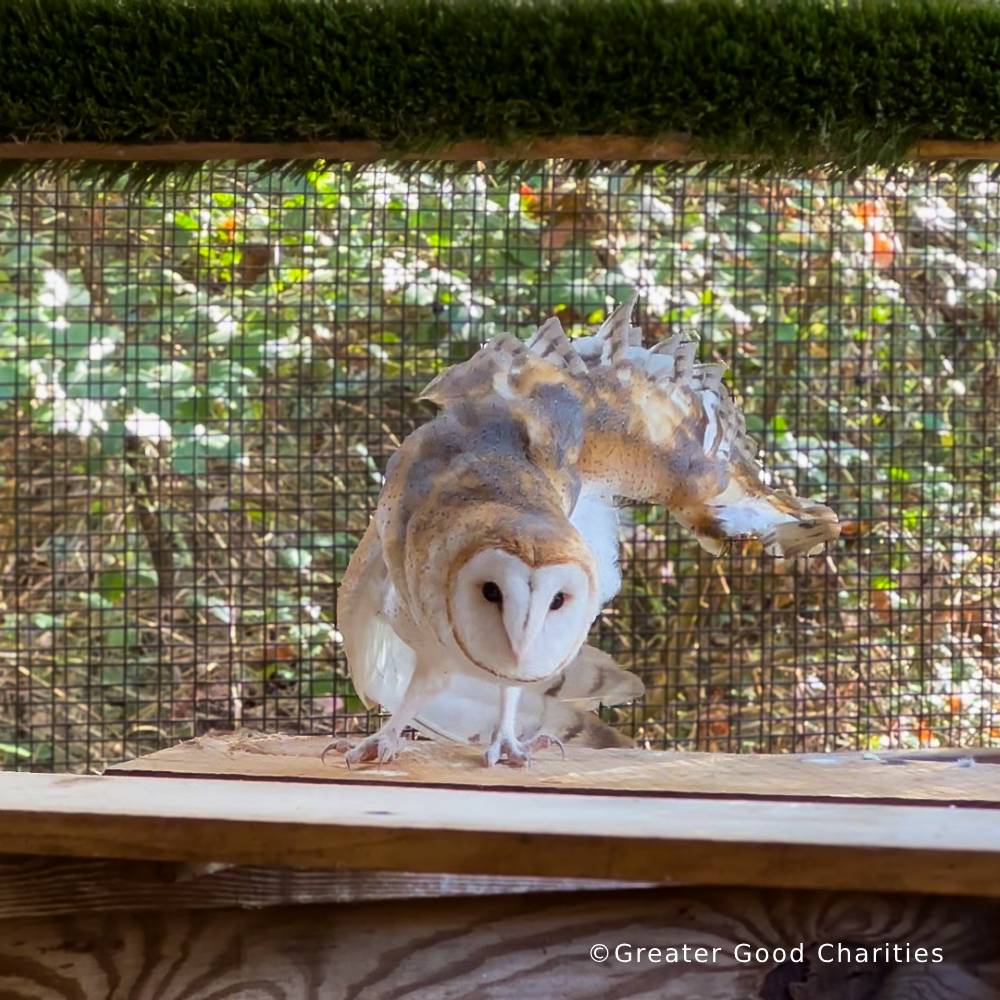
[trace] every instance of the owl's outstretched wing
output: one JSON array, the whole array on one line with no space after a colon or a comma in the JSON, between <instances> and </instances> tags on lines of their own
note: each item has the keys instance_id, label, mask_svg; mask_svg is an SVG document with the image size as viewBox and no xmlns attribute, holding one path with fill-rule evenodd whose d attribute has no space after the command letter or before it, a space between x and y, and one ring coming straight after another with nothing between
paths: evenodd
<instances>
[{"instance_id":1,"label":"owl's outstretched wing","mask_svg":"<svg viewBox=\"0 0 1000 1000\"><path fill-rule=\"evenodd\" d=\"M678 521L690 529L706 549L718 553L725 539L747 535L759 536L771 552L790 557L817 551L840 533L835 512L821 503L769 488L757 458L757 446L747 434L744 417L723 384L724 365L696 363L696 343L678 334L646 350L640 329L630 323L636 297L618 308L594 335L570 340L555 317L547 321L527 343L507 334L495 339L466 363L444 371L427 388L421 396L445 407L494 393L524 403L526 423L547 421L547 401L566 391L579 401L585 426L575 465L584 484L620 497L664 504Z\"/></svg>"}]
</instances>

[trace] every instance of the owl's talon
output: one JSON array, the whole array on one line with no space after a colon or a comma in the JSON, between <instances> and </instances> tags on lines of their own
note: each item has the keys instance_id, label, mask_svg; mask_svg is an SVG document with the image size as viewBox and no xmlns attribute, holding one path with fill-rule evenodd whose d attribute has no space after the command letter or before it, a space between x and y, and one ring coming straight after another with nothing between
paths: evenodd
<instances>
[{"instance_id":1,"label":"owl's talon","mask_svg":"<svg viewBox=\"0 0 1000 1000\"><path fill-rule=\"evenodd\" d=\"M539 734L526 743L514 738L496 736L491 744L485 752L483 757L485 766L491 767L501 763L514 767L530 766L535 752L556 746L565 760L565 749L561 740L549 734Z\"/></svg>"},{"instance_id":2,"label":"owl's talon","mask_svg":"<svg viewBox=\"0 0 1000 1000\"><path fill-rule=\"evenodd\" d=\"M349 770L353 764L366 763L375 763L379 765L391 763L399 753L400 741L397 734L390 731L376 733L367 737L358 744L353 746L346 740L336 740L325 748L320 759L325 761L326 754L332 750L342 753Z\"/></svg>"},{"instance_id":3,"label":"owl's talon","mask_svg":"<svg viewBox=\"0 0 1000 1000\"><path fill-rule=\"evenodd\" d=\"M394 760L399 751L399 738L397 734L391 731L384 731L369 736L347 753L345 758L348 764L363 763L375 763L379 765L390 763Z\"/></svg>"},{"instance_id":4,"label":"owl's talon","mask_svg":"<svg viewBox=\"0 0 1000 1000\"><path fill-rule=\"evenodd\" d=\"M327 754L333 751L343 754L345 754L351 749L351 745L349 741L343 738L339 738L329 743L323 750L321 754L321 763L325 763Z\"/></svg>"},{"instance_id":5,"label":"owl's talon","mask_svg":"<svg viewBox=\"0 0 1000 1000\"><path fill-rule=\"evenodd\" d=\"M563 742L558 738L549 734L538 734L532 741L530 745L532 751L548 749L554 747L558 749L563 761L566 757L566 751Z\"/></svg>"}]
</instances>

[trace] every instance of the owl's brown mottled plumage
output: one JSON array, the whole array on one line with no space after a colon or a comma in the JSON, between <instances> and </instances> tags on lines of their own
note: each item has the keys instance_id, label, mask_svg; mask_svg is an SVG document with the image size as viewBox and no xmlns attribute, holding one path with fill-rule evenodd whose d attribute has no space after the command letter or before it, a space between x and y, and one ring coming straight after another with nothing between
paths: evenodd
<instances>
[{"instance_id":1,"label":"owl's brown mottled plumage","mask_svg":"<svg viewBox=\"0 0 1000 1000\"><path fill-rule=\"evenodd\" d=\"M827 506L770 489L764 481L755 443L746 433L745 419L722 383L724 365L695 363L695 343L677 334L647 350L641 347L641 331L629 322L635 299L616 310L595 336L572 341L553 317L525 344L510 335L498 337L468 362L445 371L430 384L421 396L446 408L496 396L530 404L565 392L582 418L582 439L569 458L581 480L602 483L611 494L633 500L661 503L711 551L718 553L723 539L743 534L757 534L773 552L790 557L814 551L839 535L839 520ZM529 411L529 421L546 412L544 406Z\"/></svg>"}]
</instances>

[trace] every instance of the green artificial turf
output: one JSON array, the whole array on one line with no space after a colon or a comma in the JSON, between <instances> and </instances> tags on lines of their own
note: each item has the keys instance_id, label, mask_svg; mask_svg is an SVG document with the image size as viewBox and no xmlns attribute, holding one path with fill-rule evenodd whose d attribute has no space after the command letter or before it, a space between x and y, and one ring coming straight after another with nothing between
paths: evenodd
<instances>
[{"instance_id":1,"label":"green artificial turf","mask_svg":"<svg viewBox=\"0 0 1000 1000\"><path fill-rule=\"evenodd\" d=\"M830 164L845 168L896 163L916 138L1000 139L1000 5L968 0L351 0L0 0L0 139L96 141L375 139L414 152L464 138L514 141L539 135L688 133L720 159L746 157L759 166Z\"/></svg>"}]
</instances>

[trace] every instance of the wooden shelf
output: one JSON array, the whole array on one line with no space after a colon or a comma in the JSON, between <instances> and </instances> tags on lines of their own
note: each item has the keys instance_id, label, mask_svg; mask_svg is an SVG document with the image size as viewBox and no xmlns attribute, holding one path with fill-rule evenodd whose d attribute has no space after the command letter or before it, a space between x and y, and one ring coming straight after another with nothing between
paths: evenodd
<instances>
[{"instance_id":1,"label":"wooden shelf","mask_svg":"<svg viewBox=\"0 0 1000 1000\"><path fill-rule=\"evenodd\" d=\"M316 755L321 739L287 738L201 740L113 769L114 777L7 774L0 781L0 852L199 863L227 863L332 870L367 870L523 877L611 879L619 881L849 890L862 889L1000 896L1000 824L996 809L999 768L922 761L893 766L858 759L822 765L805 758L715 758L636 751L571 752L526 770L481 768L473 757L430 744L416 745L391 768L346 770L341 760L324 766L333 779L317 784ZM870 768L870 780L851 779L858 794L849 800L818 800L815 793L833 784L839 768ZM714 770L715 798L685 793ZM224 757L227 777L194 777L198 760L218 770ZM780 778L799 767L808 778L811 800L800 799L804 779ZM436 773L448 787L415 787L413 781ZM778 797L782 780L789 796L763 800L747 797L763 788ZM942 799L950 781L964 808ZM635 789L641 779L660 789Z\"/></svg>"}]
</instances>

